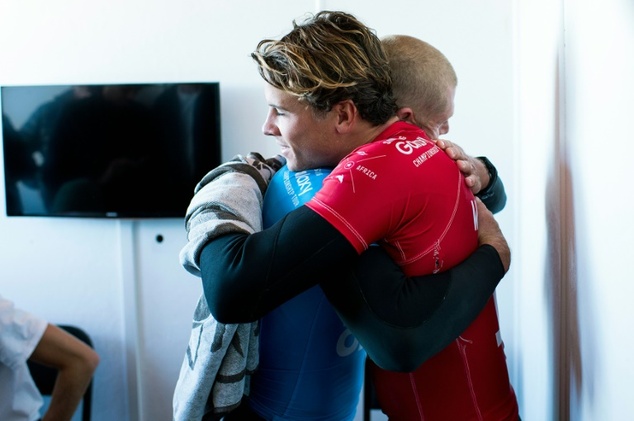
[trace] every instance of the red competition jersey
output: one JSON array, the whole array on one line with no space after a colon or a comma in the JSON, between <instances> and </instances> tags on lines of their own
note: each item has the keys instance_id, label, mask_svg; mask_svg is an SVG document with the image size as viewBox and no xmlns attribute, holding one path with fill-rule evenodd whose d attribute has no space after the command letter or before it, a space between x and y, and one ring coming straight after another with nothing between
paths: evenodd
<instances>
[{"instance_id":1,"label":"red competition jersey","mask_svg":"<svg viewBox=\"0 0 634 421\"><path fill-rule=\"evenodd\" d=\"M461 262L477 248L477 207L473 196L454 162L417 127L404 122L396 122L371 142L356 149L343 160L324 181L323 187L307 205L337 228L360 253L373 243L380 243L409 276L422 275L445 270ZM371 364L378 397L384 412L393 420L497 420L516 419L518 411L515 395L509 381L494 302L492 298L477 319L457 340L412 373L389 372Z\"/></svg>"}]
</instances>

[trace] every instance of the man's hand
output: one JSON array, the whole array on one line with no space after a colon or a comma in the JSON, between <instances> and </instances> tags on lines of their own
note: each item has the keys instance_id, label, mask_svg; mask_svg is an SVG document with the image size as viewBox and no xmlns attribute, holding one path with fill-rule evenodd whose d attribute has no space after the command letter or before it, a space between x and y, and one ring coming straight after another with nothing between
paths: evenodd
<instances>
[{"instance_id":1,"label":"man's hand","mask_svg":"<svg viewBox=\"0 0 634 421\"><path fill-rule=\"evenodd\" d=\"M251 152L246 157L238 155L230 162L238 162L247 163L257 169L264 180L268 183L275 173L286 164L286 159L281 155L277 155L273 157L266 159L260 154L256 152Z\"/></svg>"},{"instance_id":2,"label":"man's hand","mask_svg":"<svg viewBox=\"0 0 634 421\"><path fill-rule=\"evenodd\" d=\"M477 194L488 185L490 180L488 170L482 161L466 154L460 146L450 141L442 139L433 140L449 157L455 161L459 169L464 175L466 184L470 188L474 195Z\"/></svg>"},{"instance_id":3,"label":"man's hand","mask_svg":"<svg viewBox=\"0 0 634 421\"><path fill-rule=\"evenodd\" d=\"M480 199L476 197L478 216L478 237L480 245L488 244L494 247L498 252L506 273L510 267L511 255L509 247L502 233L498 224L493 215L486 207Z\"/></svg>"}]
</instances>

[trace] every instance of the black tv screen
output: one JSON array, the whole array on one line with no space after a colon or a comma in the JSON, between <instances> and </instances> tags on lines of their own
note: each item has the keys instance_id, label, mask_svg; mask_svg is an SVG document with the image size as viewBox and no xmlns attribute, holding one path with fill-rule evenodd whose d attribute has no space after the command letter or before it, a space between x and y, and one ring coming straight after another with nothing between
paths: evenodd
<instances>
[{"instance_id":1,"label":"black tv screen","mask_svg":"<svg viewBox=\"0 0 634 421\"><path fill-rule=\"evenodd\" d=\"M183 217L195 185L209 170L220 164L221 157L219 84L215 82L201 83L117 84L51 86L1 86L6 212L8 216L58 216L124 218Z\"/></svg>"}]
</instances>

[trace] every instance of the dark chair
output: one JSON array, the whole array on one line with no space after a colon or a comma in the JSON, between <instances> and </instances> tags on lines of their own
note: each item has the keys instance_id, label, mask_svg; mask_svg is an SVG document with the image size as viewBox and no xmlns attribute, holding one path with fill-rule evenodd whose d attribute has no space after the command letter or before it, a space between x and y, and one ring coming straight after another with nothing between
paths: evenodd
<instances>
[{"instance_id":1,"label":"dark chair","mask_svg":"<svg viewBox=\"0 0 634 421\"><path fill-rule=\"evenodd\" d=\"M28 366L32 377L41 394L49 397L52 393L57 375L57 370L53 368L39 364L29 359ZM92 380L90 381L82 400L82 421L90 421L91 417ZM94 348L92 341L88 334L78 327L66 325L57 326L81 340L92 348Z\"/></svg>"},{"instance_id":2,"label":"dark chair","mask_svg":"<svg viewBox=\"0 0 634 421\"><path fill-rule=\"evenodd\" d=\"M371 410L380 410L381 408L376 396L375 388L371 379L369 370L368 365L368 361L366 357L365 367L364 386L363 421L371 421Z\"/></svg>"}]
</instances>

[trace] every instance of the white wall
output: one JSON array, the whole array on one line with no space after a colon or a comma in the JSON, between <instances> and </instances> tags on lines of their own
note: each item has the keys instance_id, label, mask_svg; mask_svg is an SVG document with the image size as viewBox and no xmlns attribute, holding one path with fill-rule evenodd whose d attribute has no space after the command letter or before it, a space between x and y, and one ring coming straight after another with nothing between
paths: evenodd
<instances>
[{"instance_id":1,"label":"white wall","mask_svg":"<svg viewBox=\"0 0 634 421\"><path fill-rule=\"evenodd\" d=\"M249 55L261 38L279 36L288 30L292 19L319 9L341 9L355 13L381 35L404 32L425 39L443 51L455 66L460 80L449 137L472 154L490 156L505 181L510 202L498 218L514 252L512 268L497 292L502 327L511 374L525 421L584 419L619 420L634 411L630 394L634 368L627 355L632 341L626 334L634 309L628 303L634 289L625 265L632 256L632 232L628 157L633 156L625 125L633 110L633 4L627 0L607 0L598 5L588 0L480 0L394 0L386 6L365 1L149 0L122 1L34 0L26 2L0 1L0 85L111 82L220 81L224 159L252 150L274 154L275 144L261 135L260 128L266 111L261 82ZM95 378L94 420L170 420L172 390L185 348L199 283L178 265L177 255L185 239L182 220L122 220L11 218L0 215L0 293L54 322L79 324L91 332L102 361ZM0 202L4 203L4 183L0 183Z\"/></svg>"},{"instance_id":2,"label":"white wall","mask_svg":"<svg viewBox=\"0 0 634 421\"><path fill-rule=\"evenodd\" d=\"M580 350L577 364L572 364L572 372L578 374L571 382L572 407L571 413L585 420L604 419L619 420L628 418L634 411L633 389L634 363L630 357L634 341L629 333L634 315L632 300L634 293L634 279L628 266L634 256L634 225L631 220L634 210L631 193L630 157L634 155L632 137L627 131L634 109L634 3L626 0L611 0L600 4L587 0L566 3L566 110L567 142L571 157L570 198L574 221L574 231L571 236L575 246L577 319L580 333L576 345ZM570 359L575 362L575 348L571 346Z\"/></svg>"},{"instance_id":3,"label":"white wall","mask_svg":"<svg viewBox=\"0 0 634 421\"><path fill-rule=\"evenodd\" d=\"M519 310L518 321L522 359L519 365L524 420L630 420L634 407L631 396L634 365L628 355L632 345L629 327L634 316L631 300L633 289L627 264L634 256L632 244L633 225L628 217L633 214L633 205L627 194L632 191L628 161L634 149L626 128L634 107L634 52L634 4L626 0L609 0L599 3L587 0L518 1L516 57L518 80L516 173L518 177L516 195L519 211L514 219L519 232L515 253L518 261Z\"/></svg>"}]
</instances>

